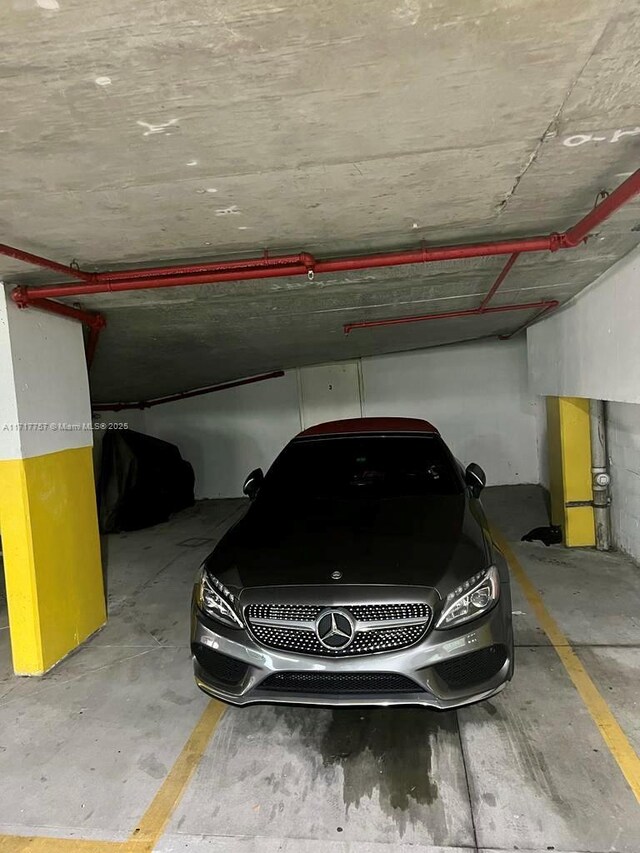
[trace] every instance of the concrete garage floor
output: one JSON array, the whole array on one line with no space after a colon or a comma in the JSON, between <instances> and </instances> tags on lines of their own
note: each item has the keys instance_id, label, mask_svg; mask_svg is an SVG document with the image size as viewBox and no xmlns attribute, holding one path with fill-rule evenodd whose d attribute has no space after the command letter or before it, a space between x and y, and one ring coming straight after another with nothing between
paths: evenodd
<instances>
[{"instance_id":1,"label":"concrete garage floor","mask_svg":"<svg viewBox=\"0 0 640 853\"><path fill-rule=\"evenodd\" d=\"M573 851L637 853L640 849L640 806L517 582L512 580L518 662L514 681L492 701L444 715L419 709L326 709L253 707L227 710L218 721L218 703L209 704L193 683L188 650L188 606L191 583L198 564L242 508L242 501L207 501L154 529L107 537L110 622L97 636L42 679L17 679L10 672L6 609L0 610L0 850L148 850L166 851L360 853L456 853L474 851ZM499 487L486 490L485 506L617 719L635 751L640 753L640 571L623 556L518 542L521 533L546 521L542 492L536 487ZM45 836L54 840L38 841L14 836ZM55 838L90 839L58 843Z\"/></svg>"}]
</instances>

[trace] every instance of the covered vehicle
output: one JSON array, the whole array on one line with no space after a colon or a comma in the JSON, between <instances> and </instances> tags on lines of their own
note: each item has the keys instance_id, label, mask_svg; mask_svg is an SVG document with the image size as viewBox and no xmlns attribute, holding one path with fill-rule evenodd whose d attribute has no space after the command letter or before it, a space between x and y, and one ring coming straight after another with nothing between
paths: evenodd
<instances>
[{"instance_id":1,"label":"covered vehicle","mask_svg":"<svg viewBox=\"0 0 640 853\"><path fill-rule=\"evenodd\" d=\"M106 431L103 439L98 489L99 517L101 531L105 533L136 530L166 521L174 513L194 504L194 474L192 466L183 459L177 446L165 441L133 430Z\"/></svg>"}]
</instances>

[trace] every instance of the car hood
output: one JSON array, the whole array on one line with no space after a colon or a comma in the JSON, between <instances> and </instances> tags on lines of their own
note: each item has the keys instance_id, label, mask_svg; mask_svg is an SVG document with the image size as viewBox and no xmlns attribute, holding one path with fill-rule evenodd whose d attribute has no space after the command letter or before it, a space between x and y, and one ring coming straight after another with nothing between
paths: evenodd
<instances>
[{"instance_id":1,"label":"car hood","mask_svg":"<svg viewBox=\"0 0 640 853\"><path fill-rule=\"evenodd\" d=\"M336 584L383 584L439 587L440 591L451 589L488 564L482 527L468 505L465 494L439 497L346 501L321 501L264 507L257 501L246 514L224 537L206 562L207 568L228 586L236 589L268 586ZM340 571L341 579L333 581L331 575Z\"/></svg>"}]
</instances>

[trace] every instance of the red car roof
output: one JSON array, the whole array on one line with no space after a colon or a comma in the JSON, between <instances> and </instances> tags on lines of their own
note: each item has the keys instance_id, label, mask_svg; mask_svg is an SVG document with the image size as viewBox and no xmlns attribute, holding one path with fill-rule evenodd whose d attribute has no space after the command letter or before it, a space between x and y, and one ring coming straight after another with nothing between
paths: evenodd
<instances>
[{"instance_id":1,"label":"red car roof","mask_svg":"<svg viewBox=\"0 0 640 853\"><path fill-rule=\"evenodd\" d=\"M392 417L388 418L378 417L370 417L368 418L355 418L332 421L318 424L307 429L298 434L297 438L330 435L339 435L357 433L419 433L438 434L438 429L425 420L414 418Z\"/></svg>"}]
</instances>

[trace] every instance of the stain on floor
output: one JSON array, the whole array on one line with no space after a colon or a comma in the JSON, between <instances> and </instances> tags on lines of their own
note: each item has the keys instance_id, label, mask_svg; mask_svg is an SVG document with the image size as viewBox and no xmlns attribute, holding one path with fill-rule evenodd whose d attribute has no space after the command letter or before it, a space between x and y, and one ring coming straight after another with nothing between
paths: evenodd
<instances>
[{"instance_id":1,"label":"stain on floor","mask_svg":"<svg viewBox=\"0 0 640 853\"><path fill-rule=\"evenodd\" d=\"M343 788L342 795L346 809L359 806L362 799L375 797L378 791L381 810L394 818L402 836L408 823L416 823L421 806L434 804L438 798L438 782L432 777L433 740L443 733L456 734L458 730L456 714L436 712L422 708L340 708L321 713L330 715L327 724L318 741L318 727L306 726L300 709L280 708L276 714L307 743L318 748L324 768L337 767L342 770Z\"/></svg>"}]
</instances>

